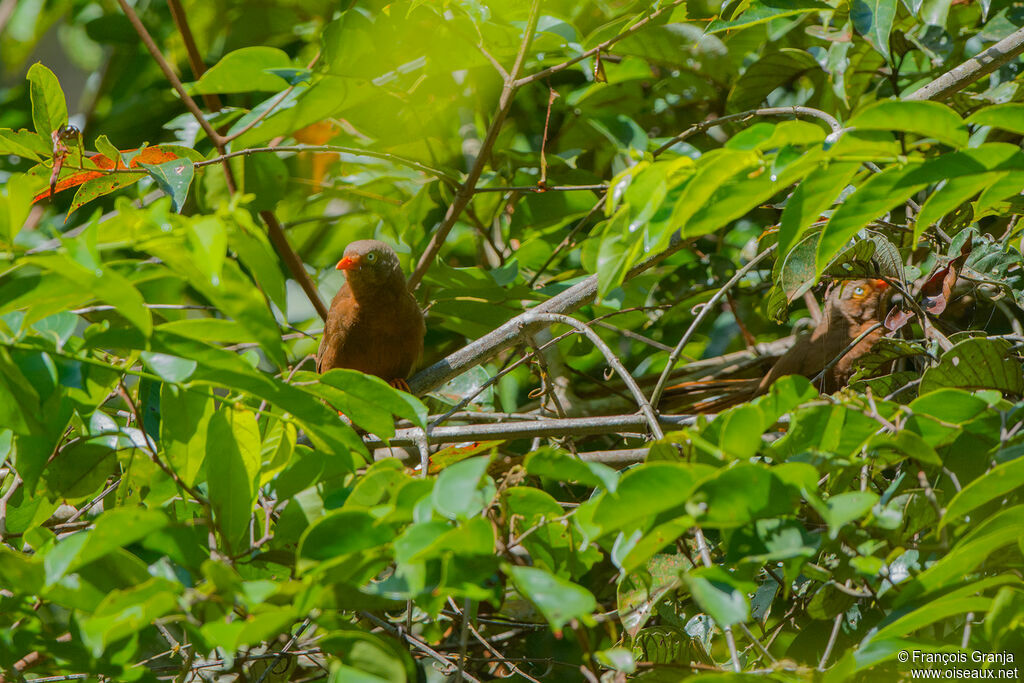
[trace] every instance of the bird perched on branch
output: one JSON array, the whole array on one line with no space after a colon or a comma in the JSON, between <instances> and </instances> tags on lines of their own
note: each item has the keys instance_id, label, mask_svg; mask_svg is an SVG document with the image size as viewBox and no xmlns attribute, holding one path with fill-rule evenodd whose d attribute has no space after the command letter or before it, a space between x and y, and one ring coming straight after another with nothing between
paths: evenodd
<instances>
[{"instance_id":1,"label":"bird perched on branch","mask_svg":"<svg viewBox=\"0 0 1024 683\"><path fill-rule=\"evenodd\" d=\"M882 279L862 279L836 284L826 295L824 311L821 320L809 336L803 336L776 362L768 374L760 381L757 394L764 394L775 380L786 375L801 375L812 378L817 375L863 333L880 322L885 314L885 305L889 298L889 284ZM883 334L883 328L876 328L838 360L823 376L817 387L825 393L832 393L846 386L854 371L853 367L856 360L867 353Z\"/></svg>"},{"instance_id":2,"label":"bird perched on branch","mask_svg":"<svg viewBox=\"0 0 1024 683\"><path fill-rule=\"evenodd\" d=\"M397 256L390 246L377 240L360 240L349 244L336 268L346 272L346 280L332 301L317 356L317 371L323 373L335 368L349 368L377 376L398 388L408 390L407 378L422 352L425 327L423 316L416 301L409 291Z\"/></svg>"},{"instance_id":3,"label":"bird perched on branch","mask_svg":"<svg viewBox=\"0 0 1024 683\"><path fill-rule=\"evenodd\" d=\"M822 374L823 369L841 354L857 338L882 320L891 293L888 283L880 279L859 279L836 284L827 292L821 320L810 334L799 337L790 349L778 359L764 378L746 380L724 379L690 382L666 388L661 405L669 401L676 404L684 397L691 397L690 405L698 412L715 412L766 393L773 382L785 375L802 375L811 379L823 374L815 384L823 393L832 393L846 386L854 371L855 360L869 352L885 330L879 327L870 332ZM700 395L716 397L693 403Z\"/></svg>"}]
</instances>

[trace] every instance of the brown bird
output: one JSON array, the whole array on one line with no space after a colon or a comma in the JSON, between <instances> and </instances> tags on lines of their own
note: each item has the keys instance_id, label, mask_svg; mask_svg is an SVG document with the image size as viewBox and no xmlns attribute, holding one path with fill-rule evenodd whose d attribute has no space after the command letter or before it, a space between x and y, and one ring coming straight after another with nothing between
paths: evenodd
<instances>
[{"instance_id":1,"label":"brown bird","mask_svg":"<svg viewBox=\"0 0 1024 683\"><path fill-rule=\"evenodd\" d=\"M323 373L335 368L347 368L378 376L398 388L408 390L406 379L422 352L425 327L423 316L416 301L409 291L397 256L390 246L377 240L360 240L349 244L336 268L346 272L346 280L332 301L317 357L317 371Z\"/></svg>"},{"instance_id":2,"label":"brown bird","mask_svg":"<svg viewBox=\"0 0 1024 683\"><path fill-rule=\"evenodd\" d=\"M770 371L759 383L757 394L764 394L775 380L786 375L801 375L813 379L852 342L884 317L889 291L888 283L880 279L861 279L837 284L827 294L821 320L809 336L802 336L773 366ZM885 331L879 327L871 332L833 365L816 385L823 393L832 393L846 386L853 373L855 360L868 353Z\"/></svg>"},{"instance_id":3,"label":"brown bird","mask_svg":"<svg viewBox=\"0 0 1024 683\"><path fill-rule=\"evenodd\" d=\"M766 393L773 382L785 375L801 375L813 379L855 339L882 319L891 292L888 283L879 279L860 279L837 284L826 294L824 310L820 321L810 334L799 337L790 349L778 359L767 374L759 380L720 379L685 383L665 389L662 404L690 395L692 407L698 412L715 412ZM885 331L879 327L871 332L825 372L814 385L824 393L832 393L846 386L853 373L855 361L868 352ZM716 397L692 403L699 395Z\"/></svg>"}]
</instances>

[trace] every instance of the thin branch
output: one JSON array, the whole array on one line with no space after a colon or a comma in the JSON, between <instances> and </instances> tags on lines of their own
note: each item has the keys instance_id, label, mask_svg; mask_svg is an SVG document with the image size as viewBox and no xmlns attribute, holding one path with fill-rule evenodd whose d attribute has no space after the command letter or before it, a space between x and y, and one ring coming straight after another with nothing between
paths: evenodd
<instances>
[{"instance_id":1,"label":"thin branch","mask_svg":"<svg viewBox=\"0 0 1024 683\"><path fill-rule=\"evenodd\" d=\"M298 145L250 148L223 154L215 158L194 162L192 167L199 168L218 163L228 159L260 153L297 152L326 152L369 157L388 161L408 167L435 177L454 187L458 187L458 179L446 172L426 165L411 159L397 155L352 147L333 145L312 145L298 144Z\"/></svg>"},{"instance_id":2,"label":"thin branch","mask_svg":"<svg viewBox=\"0 0 1024 683\"><path fill-rule=\"evenodd\" d=\"M264 670L255 683L262 683L276 666L281 657L289 650L302 635L309 626L311 622L311 618L307 617L303 622L295 634L293 634L289 640L281 650L276 653L271 662Z\"/></svg>"},{"instance_id":3,"label":"thin branch","mask_svg":"<svg viewBox=\"0 0 1024 683\"><path fill-rule=\"evenodd\" d=\"M564 70L585 59L603 52L616 43L635 33L666 12L672 10L679 5L683 4L686 0L676 0L660 8L621 33L566 61L515 81L514 86L519 88L539 80L542 80L554 74Z\"/></svg>"},{"instance_id":4,"label":"thin branch","mask_svg":"<svg viewBox=\"0 0 1024 683\"><path fill-rule=\"evenodd\" d=\"M1011 61L1024 51L1024 28L1021 28L992 46L903 98L903 101L944 100Z\"/></svg>"},{"instance_id":5,"label":"thin branch","mask_svg":"<svg viewBox=\"0 0 1024 683\"><path fill-rule=\"evenodd\" d=\"M878 322L862 332L855 338L836 356L811 380L811 384L814 385L821 381L825 374L853 349L857 345L873 332L883 327L884 323Z\"/></svg>"},{"instance_id":6,"label":"thin branch","mask_svg":"<svg viewBox=\"0 0 1024 683\"><path fill-rule=\"evenodd\" d=\"M723 116L698 122L660 146L653 154L657 156L664 152L676 144L702 131L730 121L744 121L757 116L779 116L810 117L817 118L825 122L830 127L832 135L839 135L842 131L842 126L836 118L823 111L805 106L791 106L787 107L779 107L761 108Z\"/></svg>"},{"instance_id":7,"label":"thin branch","mask_svg":"<svg viewBox=\"0 0 1024 683\"><path fill-rule=\"evenodd\" d=\"M409 289L414 290L418 285L436 257L448 234L471 199L476 185L483 171L512 103L513 98L518 88L515 83L533 39L539 18L540 0L533 0L522 40L513 66L505 80L494 117L487 131L474 163L464 182L460 187L448 209L442 222L432 236L408 282Z\"/></svg>"},{"instance_id":8,"label":"thin branch","mask_svg":"<svg viewBox=\"0 0 1024 683\"><path fill-rule=\"evenodd\" d=\"M723 285L700 310L677 344L673 349L659 378L651 397L651 403L656 406L659 402L672 371L682 353L683 349L704 319L715 309L718 303L726 294L735 285L760 262L774 250L774 245L763 251L742 267L736 271L732 278Z\"/></svg>"},{"instance_id":9,"label":"thin branch","mask_svg":"<svg viewBox=\"0 0 1024 683\"><path fill-rule=\"evenodd\" d=\"M635 399L640 410L647 419L652 434L658 439L664 436L655 413L652 407L632 376L603 340L593 329L577 320L566 315L550 313L534 313L534 319L541 321L566 324L573 327L586 336L604 356L608 363L620 376Z\"/></svg>"},{"instance_id":10,"label":"thin branch","mask_svg":"<svg viewBox=\"0 0 1024 683\"><path fill-rule=\"evenodd\" d=\"M845 613L841 612L836 615L831 633L824 652L818 666L818 671L825 671L826 665L829 657L835 644L844 614Z\"/></svg>"},{"instance_id":11,"label":"thin branch","mask_svg":"<svg viewBox=\"0 0 1024 683\"><path fill-rule=\"evenodd\" d=\"M122 10L165 76L186 106L193 115L207 136L216 147L221 148L224 143L224 139L207 120L193 98L186 92L182 83L175 73L134 10L125 0L117 0Z\"/></svg>"},{"instance_id":12,"label":"thin branch","mask_svg":"<svg viewBox=\"0 0 1024 683\"><path fill-rule=\"evenodd\" d=\"M473 193L502 192L526 192L541 193L551 191L605 191L609 188L607 184L599 183L598 184L580 185L570 185L540 186L536 185L516 186L502 186L474 188Z\"/></svg>"}]
</instances>

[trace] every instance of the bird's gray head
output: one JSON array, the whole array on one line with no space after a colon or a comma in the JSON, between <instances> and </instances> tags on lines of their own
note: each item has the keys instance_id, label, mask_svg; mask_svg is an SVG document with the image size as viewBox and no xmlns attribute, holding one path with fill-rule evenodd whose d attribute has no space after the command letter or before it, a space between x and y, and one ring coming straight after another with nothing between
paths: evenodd
<instances>
[{"instance_id":1,"label":"bird's gray head","mask_svg":"<svg viewBox=\"0 0 1024 683\"><path fill-rule=\"evenodd\" d=\"M343 257L337 264L336 269L346 271L346 277L354 291L399 281L404 285L405 279L397 255L389 245L376 240L361 240L350 243L346 248Z\"/></svg>"}]
</instances>

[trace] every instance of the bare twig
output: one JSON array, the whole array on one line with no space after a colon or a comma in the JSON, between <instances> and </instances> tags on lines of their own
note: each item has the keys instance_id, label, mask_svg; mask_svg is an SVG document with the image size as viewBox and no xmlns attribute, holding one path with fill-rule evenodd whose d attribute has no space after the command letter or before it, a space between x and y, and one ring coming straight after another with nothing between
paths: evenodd
<instances>
[{"instance_id":1,"label":"bare twig","mask_svg":"<svg viewBox=\"0 0 1024 683\"><path fill-rule=\"evenodd\" d=\"M652 406L628 371L596 332L588 326L566 315L550 313L534 313L534 318L539 321L556 322L572 326L587 337L604 356L608 363L619 375L630 391L636 401L641 412L647 419L652 434L659 439L664 436Z\"/></svg>"},{"instance_id":2,"label":"bare twig","mask_svg":"<svg viewBox=\"0 0 1024 683\"><path fill-rule=\"evenodd\" d=\"M297 631L291 637L282 649L276 653L272 661L264 670L255 683L263 683L266 678L275 667L280 660L302 635L311 623L311 618L307 617L302 623Z\"/></svg>"},{"instance_id":3,"label":"bare twig","mask_svg":"<svg viewBox=\"0 0 1024 683\"><path fill-rule=\"evenodd\" d=\"M545 78L564 70L585 59L603 52L616 43L640 30L656 18L682 4L686 0L676 0L660 8L634 24L624 31L588 50L566 61L515 81L514 86L518 88Z\"/></svg>"},{"instance_id":4,"label":"bare twig","mask_svg":"<svg viewBox=\"0 0 1024 683\"><path fill-rule=\"evenodd\" d=\"M831 633L824 652L818 666L818 671L824 671L829 657L835 644L844 614L845 613L841 612L836 615Z\"/></svg>"},{"instance_id":5,"label":"bare twig","mask_svg":"<svg viewBox=\"0 0 1024 683\"><path fill-rule=\"evenodd\" d=\"M810 384L815 385L820 382L828 371L833 367L857 345L873 332L883 327L884 323L878 322L868 328L862 332L855 338L836 356L830 360L818 374L813 377Z\"/></svg>"},{"instance_id":6,"label":"bare twig","mask_svg":"<svg viewBox=\"0 0 1024 683\"><path fill-rule=\"evenodd\" d=\"M228 159L262 153L303 152L319 152L343 154L379 159L408 167L439 179L454 187L458 185L457 179L445 171L431 167L411 159L398 155L353 147L334 145L311 145L300 144L285 146L249 148L242 150L225 153L214 158L192 163L194 168L199 168L218 163Z\"/></svg>"},{"instance_id":7,"label":"bare twig","mask_svg":"<svg viewBox=\"0 0 1024 683\"><path fill-rule=\"evenodd\" d=\"M684 348L703 320L715 309L717 304L727 293L734 286L749 272L769 254L775 249L774 245L759 254L746 264L735 272L732 278L723 285L700 310L675 347L670 354L656 386L651 396L651 403L656 406L660 400L670 375Z\"/></svg>"},{"instance_id":8,"label":"bare twig","mask_svg":"<svg viewBox=\"0 0 1024 683\"><path fill-rule=\"evenodd\" d=\"M756 116L781 116L810 117L817 118L825 122L830 128L833 135L837 135L842 132L842 127L838 120L826 112L814 108L799 106L791 106L789 107L775 107L755 109L705 120L697 123L669 140L654 151L654 157L659 155L673 146L697 133L730 121L747 120Z\"/></svg>"}]
</instances>

